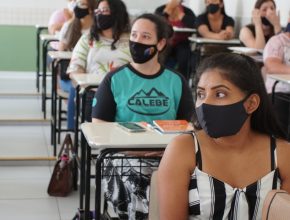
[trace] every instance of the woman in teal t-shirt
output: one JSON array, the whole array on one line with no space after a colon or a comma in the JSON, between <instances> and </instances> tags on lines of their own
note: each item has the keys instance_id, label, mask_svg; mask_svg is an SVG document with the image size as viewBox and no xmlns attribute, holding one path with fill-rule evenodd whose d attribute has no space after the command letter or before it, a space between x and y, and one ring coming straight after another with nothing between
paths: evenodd
<instances>
[{"instance_id":1,"label":"woman in teal t-shirt","mask_svg":"<svg viewBox=\"0 0 290 220\"><path fill-rule=\"evenodd\" d=\"M191 120L193 109L193 100L190 89L182 75L173 71L163 67L158 61L158 57L160 53L166 46L168 38L172 35L172 29L163 18L153 14L144 14L137 18L132 27L129 44L131 54L133 62L117 69L106 76L97 91L94 98L92 114L93 122L97 123L103 121L113 122L132 121L136 122L141 121L151 122L156 119L180 119ZM125 155L123 159L115 159L107 160L105 165L114 165L106 168L104 172L105 192L105 197L107 201L113 205L118 214L121 219L146 219L148 216L148 207L149 201L148 194L150 178L152 171L152 166L158 166L158 161L154 160L146 160L142 159L142 165L145 164L146 172L145 169L135 169L136 163L141 164L137 159L126 159ZM123 162L122 170L119 165Z\"/></svg>"}]
</instances>

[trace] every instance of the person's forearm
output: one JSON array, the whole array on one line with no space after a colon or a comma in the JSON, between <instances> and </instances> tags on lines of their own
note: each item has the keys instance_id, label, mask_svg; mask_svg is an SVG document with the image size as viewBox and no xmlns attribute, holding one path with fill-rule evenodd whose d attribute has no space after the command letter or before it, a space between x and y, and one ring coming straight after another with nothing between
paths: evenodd
<instances>
[{"instance_id":1,"label":"person's forearm","mask_svg":"<svg viewBox=\"0 0 290 220\"><path fill-rule=\"evenodd\" d=\"M266 60L265 64L266 70L268 74L290 74L290 66L284 65L286 64L281 63L267 62Z\"/></svg>"},{"instance_id":2,"label":"person's forearm","mask_svg":"<svg viewBox=\"0 0 290 220\"><path fill-rule=\"evenodd\" d=\"M264 34L262 28L262 26L259 26L255 25L255 32L256 34L255 39L255 43L254 48L259 49L263 49L265 46L265 42L266 44Z\"/></svg>"},{"instance_id":3,"label":"person's forearm","mask_svg":"<svg viewBox=\"0 0 290 220\"><path fill-rule=\"evenodd\" d=\"M274 33L277 34L281 32L282 30L281 26L282 25L278 24L274 26Z\"/></svg>"},{"instance_id":4,"label":"person's forearm","mask_svg":"<svg viewBox=\"0 0 290 220\"><path fill-rule=\"evenodd\" d=\"M94 118L92 118L92 122L94 123L107 122L105 121L100 119Z\"/></svg>"}]
</instances>

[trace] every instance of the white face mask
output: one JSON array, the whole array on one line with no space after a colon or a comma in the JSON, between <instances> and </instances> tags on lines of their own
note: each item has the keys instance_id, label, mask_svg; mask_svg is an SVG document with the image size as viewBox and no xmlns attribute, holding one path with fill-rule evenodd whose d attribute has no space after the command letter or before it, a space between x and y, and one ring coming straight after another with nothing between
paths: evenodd
<instances>
[{"instance_id":1,"label":"white face mask","mask_svg":"<svg viewBox=\"0 0 290 220\"><path fill-rule=\"evenodd\" d=\"M69 11L73 12L75 5L76 7L76 2L74 1L70 1L69 3L68 1L67 7L69 10Z\"/></svg>"}]
</instances>

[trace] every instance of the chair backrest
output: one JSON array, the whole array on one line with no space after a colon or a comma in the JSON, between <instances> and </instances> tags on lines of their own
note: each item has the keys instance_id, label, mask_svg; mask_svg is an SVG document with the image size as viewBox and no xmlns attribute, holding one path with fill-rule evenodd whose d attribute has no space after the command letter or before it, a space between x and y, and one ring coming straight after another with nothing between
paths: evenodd
<instances>
[{"instance_id":1,"label":"chair backrest","mask_svg":"<svg viewBox=\"0 0 290 220\"><path fill-rule=\"evenodd\" d=\"M149 204L149 220L158 220L159 218L159 207L157 191L157 172L159 171L155 171L152 173L150 187Z\"/></svg>"},{"instance_id":2,"label":"chair backrest","mask_svg":"<svg viewBox=\"0 0 290 220\"><path fill-rule=\"evenodd\" d=\"M280 190L271 190L267 195L265 199L262 211L262 220L289 220L290 218L290 193L289 195L286 191Z\"/></svg>"}]
</instances>

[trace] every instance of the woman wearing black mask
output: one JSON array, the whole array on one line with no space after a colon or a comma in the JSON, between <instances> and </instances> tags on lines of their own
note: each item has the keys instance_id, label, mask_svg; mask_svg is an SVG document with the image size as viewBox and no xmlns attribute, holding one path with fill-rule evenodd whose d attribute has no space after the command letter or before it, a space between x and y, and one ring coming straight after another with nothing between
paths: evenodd
<instances>
[{"instance_id":1,"label":"woman wearing black mask","mask_svg":"<svg viewBox=\"0 0 290 220\"><path fill-rule=\"evenodd\" d=\"M65 23L60 31L59 36L59 46L58 50L63 51L68 50L72 50L83 33L88 33L93 22L93 12L95 5L94 0L78 0L75 5L73 9L73 18Z\"/></svg>"},{"instance_id":2,"label":"woman wearing black mask","mask_svg":"<svg viewBox=\"0 0 290 220\"><path fill-rule=\"evenodd\" d=\"M183 76L164 67L158 62L158 57L165 48L168 40L172 34L172 29L163 17L153 14L144 14L137 18L133 24L129 42L131 55L133 60L130 64L123 66L107 75L97 90L93 103L93 122L98 123L106 121L111 122L139 122L144 121L150 123L154 120L159 119L179 119L190 120L192 115L193 103L191 92ZM136 163L140 164L138 159L132 160L125 158L121 160L114 159L107 162L108 166L103 173L108 176L104 179L107 184L105 195L107 201L114 204L120 219L148 219L148 190L152 169L158 165L158 160L150 160L142 159L143 165L146 172L136 167ZM121 167L122 162L125 167Z\"/></svg>"},{"instance_id":3,"label":"woman wearing black mask","mask_svg":"<svg viewBox=\"0 0 290 220\"><path fill-rule=\"evenodd\" d=\"M131 57L129 51L128 39L129 25L129 18L125 4L120 0L100 0L96 2L96 9L94 12L94 20L90 30L90 33L82 36L79 40L73 51L72 58L67 71L68 74L73 73L83 73L96 74L103 77L110 71L131 61ZM72 86L70 89L70 94L68 104L68 129L74 129L74 101L75 91ZM88 102L86 117L86 121L91 121L91 103ZM92 92L93 97L94 92Z\"/></svg>"},{"instance_id":4,"label":"woman wearing black mask","mask_svg":"<svg viewBox=\"0 0 290 220\"><path fill-rule=\"evenodd\" d=\"M285 140L285 135L279 126L268 98L261 73L254 60L244 55L228 53L220 53L203 60L197 70L196 91L196 112L194 122L196 129L195 133L178 136L167 146L158 170L160 220L191 219L261 219L263 202L267 193L273 189L283 189L290 193L290 145Z\"/></svg>"},{"instance_id":5,"label":"woman wearing black mask","mask_svg":"<svg viewBox=\"0 0 290 220\"><path fill-rule=\"evenodd\" d=\"M230 39L234 37L234 20L230 17L226 15L224 7L224 3L223 0L205 0L206 8L206 12L198 16L196 20L196 26L199 36L206 38L222 40L226 40Z\"/></svg>"},{"instance_id":6,"label":"woman wearing black mask","mask_svg":"<svg viewBox=\"0 0 290 220\"><path fill-rule=\"evenodd\" d=\"M239 37L242 43L247 47L259 49L263 49L270 38L277 33L281 32L280 18L279 14L276 10L276 5L274 0L257 0L255 4L255 8L252 12L252 23L242 28L240 32Z\"/></svg>"}]
</instances>

